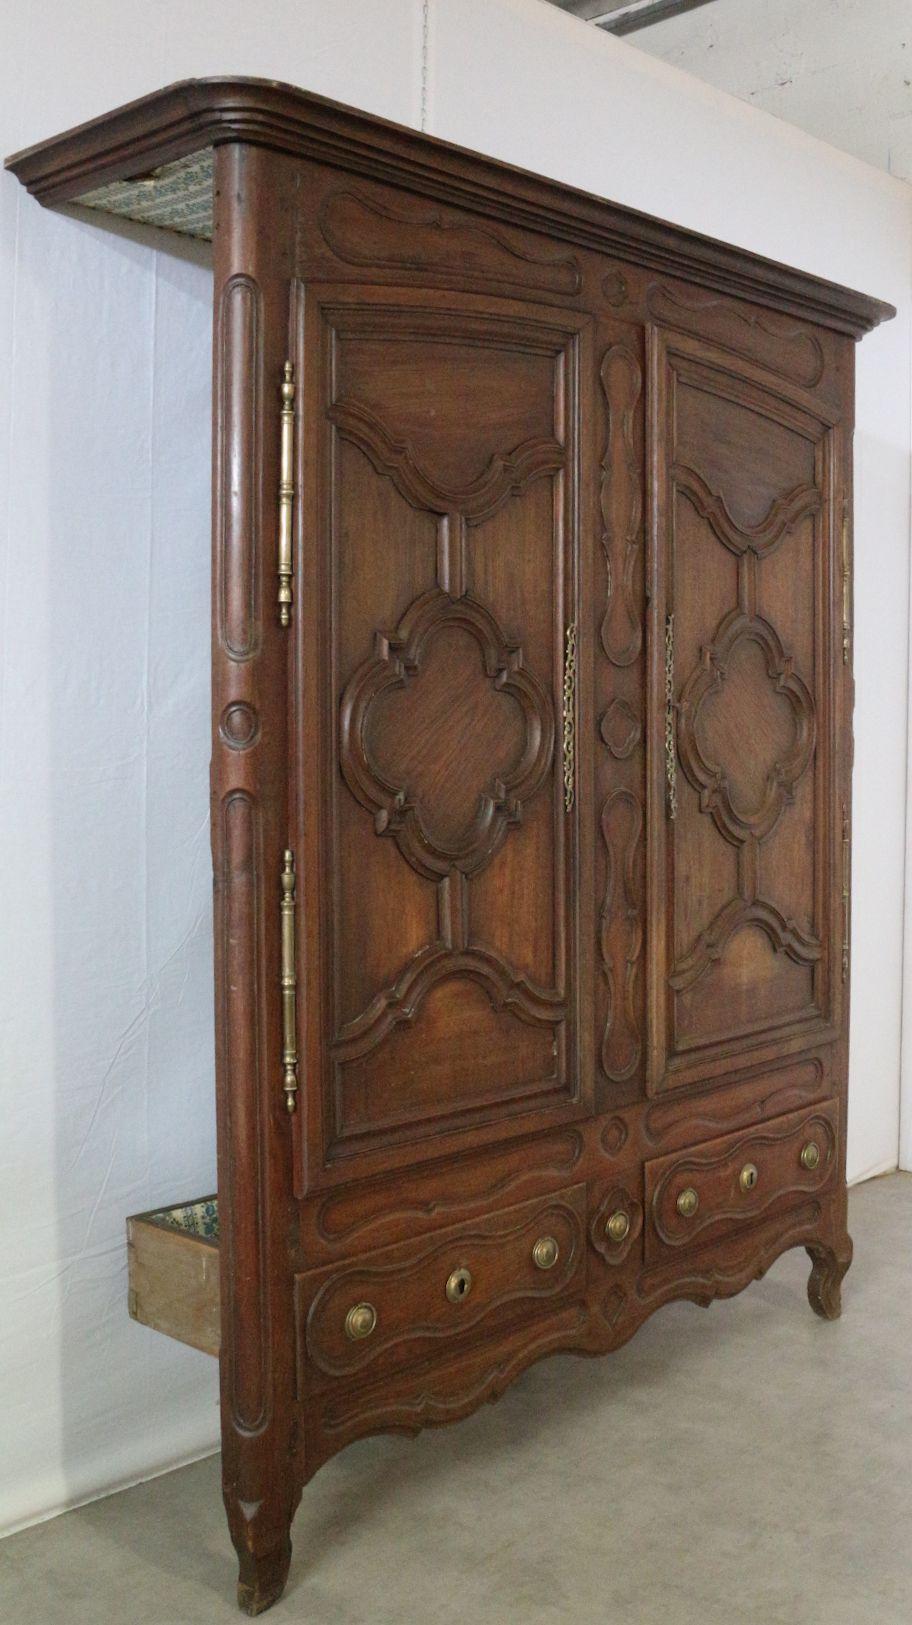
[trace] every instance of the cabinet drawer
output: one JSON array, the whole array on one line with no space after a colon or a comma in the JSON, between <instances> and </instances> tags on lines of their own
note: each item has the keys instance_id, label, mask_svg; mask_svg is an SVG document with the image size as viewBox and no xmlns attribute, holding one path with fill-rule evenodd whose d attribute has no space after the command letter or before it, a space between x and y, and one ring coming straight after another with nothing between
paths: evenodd
<instances>
[{"instance_id":1,"label":"cabinet drawer","mask_svg":"<svg viewBox=\"0 0 912 1625\"><path fill-rule=\"evenodd\" d=\"M338 1379L375 1375L451 1351L456 1342L537 1315L575 1294L581 1296L585 1285L585 1185L578 1186L412 1242L378 1250L355 1262L297 1276L295 1285L300 1389L319 1387Z\"/></svg>"},{"instance_id":2,"label":"cabinet drawer","mask_svg":"<svg viewBox=\"0 0 912 1625\"><path fill-rule=\"evenodd\" d=\"M802 1199L827 1185L837 1170L837 1102L832 1101L783 1116L749 1132L734 1133L646 1163L645 1174L647 1259L667 1255L667 1250L705 1244Z\"/></svg>"},{"instance_id":3,"label":"cabinet drawer","mask_svg":"<svg viewBox=\"0 0 912 1625\"><path fill-rule=\"evenodd\" d=\"M216 1197L210 1196L194 1201L133 1216L127 1219L129 1291L129 1311L133 1319L208 1353L219 1353L220 1318L218 1213Z\"/></svg>"}]
</instances>

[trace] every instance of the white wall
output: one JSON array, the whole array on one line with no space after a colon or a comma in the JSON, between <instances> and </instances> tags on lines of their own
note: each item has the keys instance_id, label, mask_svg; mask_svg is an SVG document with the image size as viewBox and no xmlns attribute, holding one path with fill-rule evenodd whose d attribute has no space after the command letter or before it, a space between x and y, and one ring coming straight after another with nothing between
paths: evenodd
<instances>
[{"instance_id":1,"label":"white wall","mask_svg":"<svg viewBox=\"0 0 912 1625\"><path fill-rule=\"evenodd\" d=\"M629 43L811 133L900 178L912 181L912 15L907 0L767 0L718 0L710 6L700 7L636 32Z\"/></svg>"},{"instance_id":2,"label":"white wall","mask_svg":"<svg viewBox=\"0 0 912 1625\"><path fill-rule=\"evenodd\" d=\"M0 390L0 852L0 1114L0 1392L3 1396L0 1527L9 1528L211 1448L217 1436L215 1363L129 1322L125 1308L124 1213L210 1189L214 1180L207 805L209 275L202 249L164 255L154 234L130 229L114 236L89 221L43 212L5 175L0 186L0 364L10 387ZM896 1163L904 781L905 607L908 547L910 230L905 188L534 0L430 0L429 129L863 288L903 306L900 319L860 347L858 434L858 734L855 973L850 1171L855 1177ZM159 1L153 13L135 0L87 0L78 8L37 2L9 11L0 77L0 147L7 152L180 76L231 71L281 77L413 124L421 107L422 0L270 0L254 9L235 0Z\"/></svg>"}]
</instances>

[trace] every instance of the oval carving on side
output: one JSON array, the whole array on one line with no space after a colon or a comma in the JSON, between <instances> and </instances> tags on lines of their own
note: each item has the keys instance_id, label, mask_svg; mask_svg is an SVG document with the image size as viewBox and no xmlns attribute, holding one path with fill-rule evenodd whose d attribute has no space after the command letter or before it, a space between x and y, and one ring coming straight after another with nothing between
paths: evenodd
<instances>
[{"instance_id":1,"label":"oval carving on side","mask_svg":"<svg viewBox=\"0 0 912 1625\"><path fill-rule=\"evenodd\" d=\"M222 1032L224 1083L231 1105L227 1167L219 1202L222 1241L248 1284L248 1290L237 1295L222 1351L227 1359L232 1416L237 1426L251 1433L265 1425L270 1409L270 1378L264 1200L259 1092L262 1082L262 1044L258 965L262 876L260 816L256 801L244 791L229 792L221 808L221 900L219 924L221 940L220 1000L217 1016Z\"/></svg>"},{"instance_id":2,"label":"oval carving on side","mask_svg":"<svg viewBox=\"0 0 912 1625\"><path fill-rule=\"evenodd\" d=\"M238 274L224 285L219 308L217 338L218 372L216 466L218 571L217 586L218 632L220 643L234 660L249 660L257 648L256 572L259 541L260 464L262 393L262 295L254 279Z\"/></svg>"},{"instance_id":3,"label":"oval carving on side","mask_svg":"<svg viewBox=\"0 0 912 1625\"><path fill-rule=\"evenodd\" d=\"M248 702L236 701L225 707L220 720L219 733L222 740L230 749L240 751L250 749L260 737L260 722L256 710Z\"/></svg>"}]
</instances>

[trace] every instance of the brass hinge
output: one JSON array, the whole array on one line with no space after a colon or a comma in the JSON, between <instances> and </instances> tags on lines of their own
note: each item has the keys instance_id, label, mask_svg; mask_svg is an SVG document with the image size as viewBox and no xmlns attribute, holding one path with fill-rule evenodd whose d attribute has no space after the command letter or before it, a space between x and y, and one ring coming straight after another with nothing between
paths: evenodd
<instances>
[{"instance_id":1,"label":"brass hinge","mask_svg":"<svg viewBox=\"0 0 912 1625\"><path fill-rule=\"evenodd\" d=\"M849 933L850 911L850 868L851 846L850 827L847 807L843 803L842 810L842 893L843 915L842 970L843 982L848 978L850 959L850 937Z\"/></svg>"},{"instance_id":2,"label":"brass hinge","mask_svg":"<svg viewBox=\"0 0 912 1625\"><path fill-rule=\"evenodd\" d=\"M283 1042L282 1055L285 1103L288 1113L295 1113L298 1087L298 1065L296 1015L296 982L295 925L296 879L294 853L287 849L284 854L281 882L281 985Z\"/></svg>"},{"instance_id":3,"label":"brass hinge","mask_svg":"<svg viewBox=\"0 0 912 1625\"><path fill-rule=\"evenodd\" d=\"M842 536L842 635L843 663L849 664L851 642L851 570L849 550L849 516L848 507L845 503L843 507Z\"/></svg>"},{"instance_id":4,"label":"brass hinge","mask_svg":"<svg viewBox=\"0 0 912 1625\"><path fill-rule=\"evenodd\" d=\"M669 613L666 618L665 631L665 771L667 795L667 816L673 821L677 814L675 703L674 696L674 613Z\"/></svg>"},{"instance_id":5,"label":"brass hinge","mask_svg":"<svg viewBox=\"0 0 912 1625\"><path fill-rule=\"evenodd\" d=\"M285 628L291 622L293 558L292 531L294 491L293 463L294 447L295 384L293 363L289 360L285 363L281 394L282 405L281 412L278 552L278 599L280 624Z\"/></svg>"},{"instance_id":6,"label":"brass hinge","mask_svg":"<svg viewBox=\"0 0 912 1625\"><path fill-rule=\"evenodd\" d=\"M566 631L563 689L563 774L565 810L569 813L573 809L575 790L575 696L576 674L576 645L577 629L575 624L569 624Z\"/></svg>"}]
</instances>

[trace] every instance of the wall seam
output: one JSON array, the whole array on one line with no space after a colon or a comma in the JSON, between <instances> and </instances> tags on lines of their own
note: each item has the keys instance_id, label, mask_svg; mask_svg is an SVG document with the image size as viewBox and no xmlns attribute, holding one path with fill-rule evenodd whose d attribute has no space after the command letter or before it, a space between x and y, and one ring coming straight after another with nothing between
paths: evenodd
<instances>
[{"instance_id":1,"label":"wall seam","mask_svg":"<svg viewBox=\"0 0 912 1625\"><path fill-rule=\"evenodd\" d=\"M909 860L912 843L912 739L912 638L908 635L912 622L912 569L908 566L912 557L912 465L910 465L908 491L908 515L907 588L908 604L906 650L906 774L905 839L903 877L903 926L901 946L899 1076L899 1093L897 1123L897 1168L912 1169L912 1143L908 1138L912 1125L912 1037L909 1005L912 1000L912 988L908 986L912 961L912 867ZM908 434L912 449L912 327L909 334L910 376ZM909 207L910 244L912 248L912 205ZM910 266L910 287L912 287L912 266Z\"/></svg>"}]
</instances>

